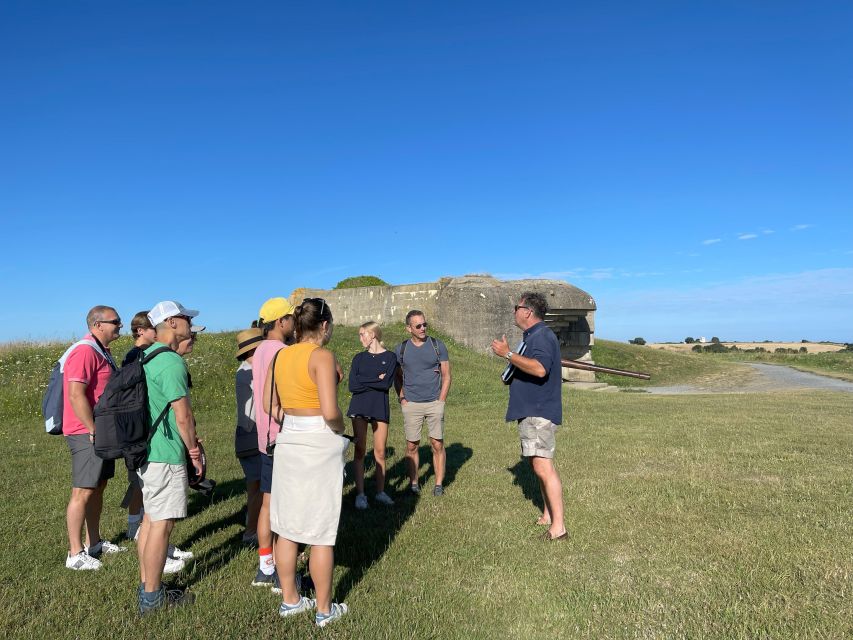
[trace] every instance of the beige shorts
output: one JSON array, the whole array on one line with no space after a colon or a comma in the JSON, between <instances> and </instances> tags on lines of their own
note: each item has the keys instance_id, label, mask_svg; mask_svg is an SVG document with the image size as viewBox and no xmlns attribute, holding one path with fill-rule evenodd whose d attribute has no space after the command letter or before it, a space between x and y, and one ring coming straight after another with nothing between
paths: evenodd
<instances>
[{"instance_id":1,"label":"beige shorts","mask_svg":"<svg viewBox=\"0 0 853 640\"><path fill-rule=\"evenodd\" d=\"M150 462L141 467L137 473L142 493L145 512L149 517L151 521L185 518L187 514L187 499L188 483L186 466L164 463Z\"/></svg>"},{"instance_id":2,"label":"beige shorts","mask_svg":"<svg viewBox=\"0 0 853 640\"><path fill-rule=\"evenodd\" d=\"M557 426L548 419L539 417L528 417L518 421L518 428L521 444L521 457L540 457L553 459L555 451L555 435Z\"/></svg>"},{"instance_id":3,"label":"beige shorts","mask_svg":"<svg viewBox=\"0 0 853 640\"><path fill-rule=\"evenodd\" d=\"M426 419L429 437L436 440L444 440L444 423L445 401L436 400L436 401L420 403L416 402L411 402L401 405L404 421L404 428L406 440L410 442L421 442L422 426Z\"/></svg>"}]
</instances>

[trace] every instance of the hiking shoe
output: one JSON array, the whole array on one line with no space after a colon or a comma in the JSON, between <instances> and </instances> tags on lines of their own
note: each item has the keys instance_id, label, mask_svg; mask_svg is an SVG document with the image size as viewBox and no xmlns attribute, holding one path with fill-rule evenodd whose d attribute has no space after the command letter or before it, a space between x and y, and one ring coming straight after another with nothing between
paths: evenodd
<instances>
[{"instance_id":1,"label":"hiking shoe","mask_svg":"<svg viewBox=\"0 0 853 640\"><path fill-rule=\"evenodd\" d=\"M187 590L175 589L166 590L162 584L160 590L150 598L145 592L140 591L138 600L140 615L145 615L155 610L168 607L169 608L192 604L196 596Z\"/></svg>"},{"instance_id":2,"label":"hiking shoe","mask_svg":"<svg viewBox=\"0 0 853 640\"><path fill-rule=\"evenodd\" d=\"M77 554L73 555L68 554L65 563L66 568L74 570L97 570L101 568L102 564L99 560L89 555L84 549Z\"/></svg>"},{"instance_id":3,"label":"hiking shoe","mask_svg":"<svg viewBox=\"0 0 853 640\"><path fill-rule=\"evenodd\" d=\"M360 510L364 510L369 508L368 501L365 494L361 494L356 496L355 501L355 508Z\"/></svg>"},{"instance_id":4,"label":"hiking shoe","mask_svg":"<svg viewBox=\"0 0 853 640\"><path fill-rule=\"evenodd\" d=\"M315 624L319 627L324 627L335 620L340 618L349 611L346 604L342 603L332 603L328 614L315 613Z\"/></svg>"},{"instance_id":5,"label":"hiking shoe","mask_svg":"<svg viewBox=\"0 0 853 640\"><path fill-rule=\"evenodd\" d=\"M115 554L127 551L127 547L117 545L107 540L102 540L91 546L86 550L89 556L96 558L100 557L103 554Z\"/></svg>"},{"instance_id":6,"label":"hiking shoe","mask_svg":"<svg viewBox=\"0 0 853 640\"><path fill-rule=\"evenodd\" d=\"M186 561L190 560L194 557L192 552L187 551L183 551L173 545L169 545L167 552L167 557L172 559L176 559Z\"/></svg>"},{"instance_id":7,"label":"hiking shoe","mask_svg":"<svg viewBox=\"0 0 853 640\"><path fill-rule=\"evenodd\" d=\"M412 483L410 486L410 490L412 494L416 495L420 495L421 491L420 486L416 483Z\"/></svg>"},{"instance_id":8,"label":"hiking shoe","mask_svg":"<svg viewBox=\"0 0 853 640\"><path fill-rule=\"evenodd\" d=\"M435 485L435 486L433 490L432 495L436 497L440 497L444 495L444 490L442 485Z\"/></svg>"},{"instance_id":9,"label":"hiking shoe","mask_svg":"<svg viewBox=\"0 0 853 640\"><path fill-rule=\"evenodd\" d=\"M383 505L390 506L394 504L394 500L383 491L375 494L375 501Z\"/></svg>"},{"instance_id":10,"label":"hiking shoe","mask_svg":"<svg viewBox=\"0 0 853 640\"><path fill-rule=\"evenodd\" d=\"M315 600L304 597L300 597L299 602L293 605L289 605L283 602L281 604L279 608L279 614L281 617L285 617L299 613L308 610L315 608Z\"/></svg>"},{"instance_id":11,"label":"hiking shoe","mask_svg":"<svg viewBox=\"0 0 853 640\"><path fill-rule=\"evenodd\" d=\"M271 574L267 575L259 568L256 575L251 584L252 586L261 587L272 587L274 586L280 588L278 581L277 574L275 571Z\"/></svg>"},{"instance_id":12,"label":"hiking shoe","mask_svg":"<svg viewBox=\"0 0 853 640\"><path fill-rule=\"evenodd\" d=\"M167 557L164 566L163 570L163 574L173 574L179 572L184 569L186 565L185 561L180 559L172 558Z\"/></svg>"}]
</instances>

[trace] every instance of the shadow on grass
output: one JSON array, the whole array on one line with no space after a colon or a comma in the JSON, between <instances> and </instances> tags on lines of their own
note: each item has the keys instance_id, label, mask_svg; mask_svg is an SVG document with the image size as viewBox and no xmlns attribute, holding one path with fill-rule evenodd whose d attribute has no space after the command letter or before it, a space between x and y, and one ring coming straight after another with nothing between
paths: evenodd
<instances>
[{"instance_id":1,"label":"shadow on grass","mask_svg":"<svg viewBox=\"0 0 853 640\"><path fill-rule=\"evenodd\" d=\"M544 508L539 481L535 475L529 462L522 458L513 466L506 469L514 475L513 484L521 487L524 497L532 502L541 513Z\"/></svg>"},{"instance_id":2,"label":"shadow on grass","mask_svg":"<svg viewBox=\"0 0 853 640\"><path fill-rule=\"evenodd\" d=\"M239 525L241 529L213 548L195 557L190 575L185 578L179 577L177 583L183 587L189 587L228 565L232 559L248 547L242 543L242 527L245 523L245 503L238 510L208 523L194 530L190 536L182 539L173 533L172 543L185 550L191 551L194 545L205 538L233 525ZM234 497L245 496L245 481L241 479L233 479L217 485L210 497L194 491L190 490L188 510L188 520L214 504L228 500ZM187 525L177 524L178 532ZM192 525L191 521L186 524Z\"/></svg>"},{"instance_id":3,"label":"shadow on grass","mask_svg":"<svg viewBox=\"0 0 853 640\"><path fill-rule=\"evenodd\" d=\"M377 562L390 546L399 531L414 512L420 499L431 500L448 498L433 498L425 487L423 497L415 495L408 491L409 486L407 462L404 457L386 470L386 490L395 501L395 505L386 507L371 501L370 509L359 511L354 508L355 489L352 479L351 464L347 466L349 490L344 493L340 527L335 549L335 564L349 569L336 586L334 596L337 601L343 601L373 564ZM473 451L457 442L446 446L447 462L443 486L447 488L453 484L458 470L472 457ZM431 463L431 447L422 445L419 449L421 468ZM374 492L372 478L366 477L365 482L366 494L371 497ZM369 453L365 459L365 474L373 465L372 457ZM419 478L430 477L421 475L419 469Z\"/></svg>"}]
</instances>

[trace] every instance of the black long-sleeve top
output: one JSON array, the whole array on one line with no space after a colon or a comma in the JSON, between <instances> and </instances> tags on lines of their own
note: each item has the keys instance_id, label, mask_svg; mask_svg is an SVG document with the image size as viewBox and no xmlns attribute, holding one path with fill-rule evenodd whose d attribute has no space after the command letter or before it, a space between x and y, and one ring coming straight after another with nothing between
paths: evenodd
<instances>
[{"instance_id":1,"label":"black long-sleeve top","mask_svg":"<svg viewBox=\"0 0 853 640\"><path fill-rule=\"evenodd\" d=\"M388 350L375 354L365 351L356 354L352 362L349 377L349 390L353 395L347 413L349 417L360 416L387 423L390 417L389 396L389 390L394 381L394 376L397 366L397 360L394 353ZM379 375L385 373L384 377L380 380Z\"/></svg>"}]
</instances>

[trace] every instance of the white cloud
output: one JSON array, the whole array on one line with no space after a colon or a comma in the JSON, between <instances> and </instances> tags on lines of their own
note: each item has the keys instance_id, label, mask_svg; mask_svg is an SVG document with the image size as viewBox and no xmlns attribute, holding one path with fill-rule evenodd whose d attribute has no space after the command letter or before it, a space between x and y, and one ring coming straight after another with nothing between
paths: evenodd
<instances>
[{"instance_id":1,"label":"white cloud","mask_svg":"<svg viewBox=\"0 0 853 640\"><path fill-rule=\"evenodd\" d=\"M763 229L761 234L768 235L775 233L775 231L771 229Z\"/></svg>"},{"instance_id":2,"label":"white cloud","mask_svg":"<svg viewBox=\"0 0 853 640\"><path fill-rule=\"evenodd\" d=\"M815 225L809 224L798 224L790 228L791 231L799 231L807 229L812 227Z\"/></svg>"},{"instance_id":3,"label":"white cloud","mask_svg":"<svg viewBox=\"0 0 853 640\"><path fill-rule=\"evenodd\" d=\"M703 241L702 242L703 245L712 245L721 242L721 238L715 238L711 239L707 239Z\"/></svg>"},{"instance_id":4,"label":"white cloud","mask_svg":"<svg viewBox=\"0 0 853 640\"><path fill-rule=\"evenodd\" d=\"M758 237L756 234L752 233L743 233L739 235L738 236L738 240L748 240L753 239Z\"/></svg>"}]
</instances>

